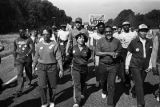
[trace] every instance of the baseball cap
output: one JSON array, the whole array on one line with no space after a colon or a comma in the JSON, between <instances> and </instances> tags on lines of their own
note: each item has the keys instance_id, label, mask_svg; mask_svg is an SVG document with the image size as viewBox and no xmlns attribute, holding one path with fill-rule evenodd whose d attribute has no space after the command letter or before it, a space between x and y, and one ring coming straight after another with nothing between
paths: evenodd
<instances>
[{"instance_id":1,"label":"baseball cap","mask_svg":"<svg viewBox=\"0 0 160 107\"><path fill-rule=\"evenodd\" d=\"M131 24L127 21L126 21L122 23L122 26L126 25L130 25Z\"/></svg>"},{"instance_id":2,"label":"baseball cap","mask_svg":"<svg viewBox=\"0 0 160 107\"><path fill-rule=\"evenodd\" d=\"M79 22L82 23L82 18L79 17L75 19L75 22Z\"/></svg>"},{"instance_id":3,"label":"baseball cap","mask_svg":"<svg viewBox=\"0 0 160 107\"><path fill-rule=\"evenodd\" d=\"M148 26L145 24L140 24L138 27L138 31L141 30L149 30Z\"/></svg>"},{"instance_id":4,"label":"baseball cap","mask_svg":"<svg viewBox=\"0 0 160 107\"><path fill-rule=\"evenodd\" d=\"M115 26L111 27L114 29L117 29L117 27Z\"/></svg>"}]
</instances>

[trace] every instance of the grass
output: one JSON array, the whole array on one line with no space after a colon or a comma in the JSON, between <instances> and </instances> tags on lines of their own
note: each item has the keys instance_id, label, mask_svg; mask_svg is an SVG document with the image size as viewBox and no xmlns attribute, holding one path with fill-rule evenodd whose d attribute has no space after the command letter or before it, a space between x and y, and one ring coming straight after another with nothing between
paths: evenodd
<instances>
[{"instance_id":1,"label":"grass","mask_svg":"<svg viewBox=\"0 0 160 107\"><path fill-rule=\"evenodd\" d=\"M0 35L0 40L1 42L4 47L4 51L0 52L0 56L3 57L5 57L12 54L13 50L13 42L18 36L18 34L14 33L16 34L12 34Z\"/></svg>"}]
</instances>

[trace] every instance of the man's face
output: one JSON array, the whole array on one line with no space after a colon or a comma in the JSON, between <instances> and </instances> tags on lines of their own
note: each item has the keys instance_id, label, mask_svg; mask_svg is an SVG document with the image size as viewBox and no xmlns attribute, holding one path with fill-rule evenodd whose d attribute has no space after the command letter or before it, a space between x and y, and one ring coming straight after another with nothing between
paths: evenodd
<instances>
[{"instance_id":1,"label":"man's face","mask_svg":"<svg viewBox=\"0 0 160 107\"><path fill-rule=\"evenodd\" d=\"M118 31L117 29L118 33L121 33L121 30L123 29L119 28L118 27Z\"/></svg>"},{"instance_id":2,"label":"man's face","mask_svg":"<svg viewBox=\"0 0 160 107\"><path fill-rule=\"evenodd\" d=\"M105 36L108 40L109 39L113 36L113 32L111 28L110 27L106 27L108 28L105 28Z\"/></svg>"},{"instance_id":3,"label":"man's face","mask_svg":"<svg viewBox=\"0 0 160 107\"><path fill-rule=\"evenodd\" d=\"M139 36L143 39L145 39L148 31L147 29L143 29L139 31Z\"/></svg>"},{"instance_id":4,"label":"man's face","mask_svg":"<svg viewBox=\"0 0 160 107\"><path fill-rule=\"evenodd\" d=\"M126 32L129 32L130 25L128 24L123 26L123 30Z\"/></svg>"},{"instance_id":5,"label":"man's face","mask_svg":"<svg viewBox=\"0 0 160 107\"><path fill-rule=\"evenodd\" d=\"M75 25L77 29L80 29L82 25L82 23L80 22L76 22Z\"/></svg>"},{"instance_id":6,"label":"man's face","mask_svg":"<svg viewBox=\"0 0 160 107\"><path fill-rule=\"evenodd\" d=\"M105 28L103 25L100 25L98 28L98 32L102 34L104 32Z\"/></svg>"}]
</instances>

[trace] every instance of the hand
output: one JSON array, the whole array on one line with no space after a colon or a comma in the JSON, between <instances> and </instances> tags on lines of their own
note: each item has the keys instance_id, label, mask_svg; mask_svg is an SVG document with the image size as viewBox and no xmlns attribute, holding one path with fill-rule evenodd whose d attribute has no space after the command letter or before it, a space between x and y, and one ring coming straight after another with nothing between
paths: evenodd
<instances>
[{"instance_id":1,"label":"hand","mask_svg":"<svg viewBox=\"0 0 160 107\"><path fill-rule=\"evenodd\" d=\"M156 67L152 67L153 76L154 75L159 75L158 69Z\"/></svg>"},{"instance_id":2,"label":"hand","mask_svg":"<svg viewBox=\"0 0 160 107\"><path fill-rule=\"evenodd\" d=\"M112 57L115 58L117 58L118 53L116 53L114 52Z\"/></svg>"},{"instance_id":3,"label":"hand","mask_svg":"<svg viewBox=\"0 0 160 107\"><path fill-rule=\"evenodd\" d=\"M153 69L149 68L144 71L147 72L147 73L151 71Z\"/></svg>"},{"instance_id":4,"label":"hand","mask_svg":"<svg viewBox=\"0 0 160 107\"><path fill-rule=\"evenodd\" d=\"M64 74L63 71L59 71L59 77L62 78Z\"/></svg>"},{"instance_id":5,"label":"hand","mask_svg":"<svg viewBox=\"0 0 160 107\"><path fill-rule=\"evenodd\" d=\"M70 53L66 52L66 56L70 55L68 54Z\"/></svg>"},{"instance_id":6,"label":"hand","mask_svg":"<svg viewBox=\"0 0 160 107\"><path fill-rule=\"evenodd\" d=\"M36 65L34 64L32 64L32 72L35 72Z\"/></svg>"},{"instance_id":7,"label":"hand","mask_svg":"<svg viewBox=\"0 0 160 107\"><path fill-rule=\"evenodd\" d=\"M126 74L129 75L129 69L125 69Z\"/></svg>"}]
</instances>

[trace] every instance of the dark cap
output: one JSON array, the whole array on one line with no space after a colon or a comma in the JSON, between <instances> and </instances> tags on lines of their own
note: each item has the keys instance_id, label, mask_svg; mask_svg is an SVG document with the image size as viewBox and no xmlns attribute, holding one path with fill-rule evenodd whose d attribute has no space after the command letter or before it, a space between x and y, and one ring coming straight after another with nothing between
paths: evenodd
<instances>
[{"instance_id":1,"label":"dark cap","mask_svg":"<svg viewBox=\"0 0 160 107\"><path fill-rule=\"evenodd\" d=\"M75 19L75 22L79 22L82 23L82 18L79 17Z\"/></svg>"}]
</instances>

